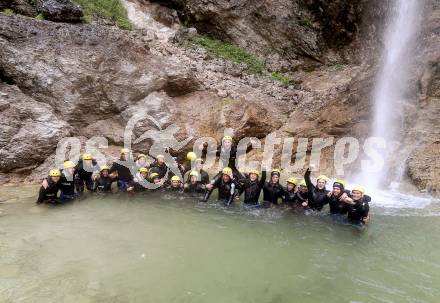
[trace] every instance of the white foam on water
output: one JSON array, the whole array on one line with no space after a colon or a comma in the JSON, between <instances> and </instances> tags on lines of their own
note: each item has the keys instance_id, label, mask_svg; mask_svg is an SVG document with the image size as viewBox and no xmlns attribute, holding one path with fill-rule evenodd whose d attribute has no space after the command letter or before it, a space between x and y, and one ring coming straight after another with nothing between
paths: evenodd
<instances>
[{"instance_id":1,"label":"white foam on water","mask_svg":"<svg viewBox=\"0 0 440 303\"><path fill-rule=\"evenodd\" d=\"M396 190L391 189L387 190L375 190L371 192L372 200L371 205L374 206L389 208L408 208L423 209L425 208L435 201L435 199L431 197L427 196L422 196L407 194L398 191Z\"/></svg>"}]
</instances>

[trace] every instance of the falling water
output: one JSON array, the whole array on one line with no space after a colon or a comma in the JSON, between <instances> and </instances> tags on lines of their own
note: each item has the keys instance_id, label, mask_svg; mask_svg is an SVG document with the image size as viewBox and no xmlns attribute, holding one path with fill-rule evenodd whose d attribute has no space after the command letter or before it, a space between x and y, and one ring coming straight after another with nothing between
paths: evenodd
<instances>
[{"instance_id":1,"label":"falling water","mask_svg":"<svg viewBox=\"0 0 440 303\"><path fill-rule=\"evenodd\" d=\"M385 166L378 175L377 172L374 177L368 176L364 179L366 185L370 188L378 188L380 184L389 183L394 180L388 175L393 169L395 171L399 169L390 165L391 154L400 141L399 135L401 134L402 128L403 106L405 102L405 97L408 93L408 81L415 43L420 24L423 5L420 0L394 0L388 18L384 35L384 48L383 50L380 69L376 80L375 91L373 92L374 110L374 117L371 136L384 138L387 143L387 147L383 155L385 163ZM385 183L386 176L388 180Z\"/></svg>"}]
</instances>

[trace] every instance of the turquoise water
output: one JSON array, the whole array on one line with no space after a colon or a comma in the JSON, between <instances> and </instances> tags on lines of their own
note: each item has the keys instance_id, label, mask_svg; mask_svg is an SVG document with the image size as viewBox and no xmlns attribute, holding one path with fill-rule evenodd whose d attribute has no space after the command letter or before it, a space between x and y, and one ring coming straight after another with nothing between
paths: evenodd
<instances>
[{"instance_id":1,"label":"turquoise water","mask_svg":"<svg viewBox=\"0 0 440 303\"><path fill-rule=\"evenodd\" d=\"M52 208L34 206L34 188L8 188L2 188L0 224L0 302L269 302L440 302L440 206L435 202L421 208L390 208L373 205L371 225L363 230L337 222L326 216L304 215L285 210L243 211L238 208L224 209L212 203L200 204L190 200L173 198L163 199L149 197L123 198L116 196L106 199L93 197L67 206Z\"/></svg>"}]
</instances>

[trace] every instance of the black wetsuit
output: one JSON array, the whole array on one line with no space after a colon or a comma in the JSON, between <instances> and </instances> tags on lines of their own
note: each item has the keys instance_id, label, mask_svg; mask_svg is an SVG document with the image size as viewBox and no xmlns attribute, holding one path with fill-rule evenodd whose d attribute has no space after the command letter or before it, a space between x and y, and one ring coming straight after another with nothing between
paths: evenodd
<instances>
[{"instance_id":1,"label":"black wetsuit","mask_svg":"<svg viewBox=\"0 0 440 303\"><path fill-rule=\"evenodd\" d=\"M356 203L353 205L349 205L348 210L348 220L353 223L356 224L360 224L364 223L363 219L367 217L368 217L369 211L369 203L363 198L359 199L361 200L353 201Z\"/></svg>"},{"instance_id":2,"label":"black wetsuit","mask_svg":"<svg viewBox=\"0 0 440 303\"><path fill-rule=\"evenodd\" d=\"M162 189L163 192L168 193L177 194L175 195L179 194L182 194L184 190L183 191L183 187L174 187L170 185L166 186Z\"/></svg>"},{"instance_id":3,"label":"black wetsuit","mask_svg":"<svg viewBox=\"0 0 440 303\"><path fill-rule=\"evenodd\" d=\"M198 181L195 183L187 182L187 187L184 188L184 193L187 194L192 197L200 197L204 194L206 190L203 184L199 181Z\"/></svg>"},{"instance_id":4,"label":"black wetsuit","mask_svg":"<svg viewBox=\"0 0 440 303\"><path fill-rule=\"evenodd\" d=\"M37 201L37 204L46 203L55 203L59 202L57 195L58 192L60 188L60 181L56 183L52 181L53 180L49 177L45 178L48 184L47 189L42 186L40 187L39 194Z\"/></svg>"},{"instance_id":5,"label":"black wetsuit","mask_svg":"<svg viewBox=\"0 0 440 303\"><path fill-rule=\"evenodd\" d=\"M116 181L116 179L109 176L105 177L101 175L99 177L95 179L93 187L93 191L95 192L104 193L111 193L112 191L111 189L112 183Z\"/></svg>"},{"instance_id":6,"label":"black wetsuit","mask_svg":"<svg viewBox=\"0 0 440 303\"><path fill-rule=\"evenodd\" d=\"M303 207L302 204L303 203L308 201L308 192L302 192L299 190L298 190L295 195L295 200L294 205L299 207Z\"/></svg>"},{"instance_id":7,"label":"black wetsuit","mask_svg":"<svg viewBox=\"0 0 440 303\"><path fill-rule=\"evenodd\" d=\"M271 204L278 205L278 199L282 198L284 194L284 189L280 183L279 182L275 183L275 184L270 181L266 182L263 187L263 199L265 203L265 206L270 206L267 204Z\"/></svg>"},{"instance_id":8,"label":"black wetsuit","mask_svg":"<svg viewBox=\"0 0 440 303\"><path fill-rule=\"evenodd\" d=\"M329 204L331 214L347 214L348 210L348 204L343 202L339 200L342 195L341 193L339 196L330 195L332 196L326 198L325 200L325 204Z\"/></svg>"},{"instance_id":9,"label":"black wetsuit","mask_svg":"<svg viewBox=\"0 0 440 303\"><path fill-rule=\"evenodd\" d=\"M158 173L160 179L165 178L167 175L168 171L168 167L165 163L159 164L157 160L150 165L150 174L154 172L157 173ZM171 177L171 176L172 175L168 176Z\"/></svg>"},{"instance_id":10,"label":"black wetsuit","mask_svg":"<svg viewBox=\"0 0 440 303\"><path fill-rule=\"evenodd\" d=\"M120 163L117 161L113 162L113 163L109 171L110 174L114 172L117 172L118 176L118 182L117 180L118 189L121 191L126 191L130 184L133 180L133 176L131 172L130 167L128 167L122 164L121 163L130 163L127 161L124 162L124 160L120 159Z\"/></svg>"},{"instance_id":11,"label":"black wetsuit","mask_svg":"<svg viewBox=\"0 0 440 303\"><path fill-rule=\"evenodd\" d=\"M325 189L319 189L311 183L310 176L311 172L308 168L304 176L305 181L307 185L308 191L308 207L313 210L317 210L320 211L324 207L326 200L327 195L329 191L324 188Z\"/></svg>"},{"instance_id":12,"label":"black wetsuit","mask_svg":"<svg viewBox=\"0 0 440 303\"><path fill-rule=\"evenodd\" d=\"M62 175L61 176L59 183L60 188L61 192L60 199L66 201L75 199L77 195L75 192L75 173L72 175L67 174L64 170L61 170Z\"/></svg>"},{"instance_id":13,"label":"black wetsuit","mask_svg":"<svg viewBox=\"0 0 440 303\"><path fill-rule=\"evenodd\" d=\"M261 191L265 183L266 179L266 171L263 171L260 179L258 180L252 181L247 177L240 175L241 178L237 181L240 183L240 195L243 191L245 193L244 198L244 203L250 205L256 205L260 202L258 202Z\"/></svg>"},{"instance_id":14,"label":"black wetsuit","mask_svg":"<svg viewBox=\"0 0 440 303\"><path fill-rule=\"evenodd\" d=\"M213 188L206 193L204 198L203 199L204 202L208 201L209 198L213 190L216 188L218 189L218 199L219 201L223 201L226 205L230 205L233 201L235 197L236 193L235 188L236 190L236 185L234 181L231 180L227 182L224 182L222 177L215 179L214 183L211 184L213 184Z\"/></svg>"},{"instance_id":15,"label":"black wetsuit","mask_svg":"<svg viewBox=\"0 0 440 303\"><path fill-rule=\"evenodd\" d=\"M291 207L295 206L297 200L296 195L295 188L289 191L286 186L284 189L283 203Z\"/></svg>"},{"instance_id":16,"label":"black wetsuit","mask_svg":"<svg viewBox=\"0 0 440 303\"><path fill-rule=\"evenodd\" d=\"M88 167L86 168L84 167L84 163L82 159L80 159L77 164L75 168L76 173L75 176L75 184L77 192L81 193L84 192L84 185L90 191L92 191L93 183L92 176L94 171L97 166L97 164L96 160L92 160L92 167Z\"/></svg>"}]
</instances>

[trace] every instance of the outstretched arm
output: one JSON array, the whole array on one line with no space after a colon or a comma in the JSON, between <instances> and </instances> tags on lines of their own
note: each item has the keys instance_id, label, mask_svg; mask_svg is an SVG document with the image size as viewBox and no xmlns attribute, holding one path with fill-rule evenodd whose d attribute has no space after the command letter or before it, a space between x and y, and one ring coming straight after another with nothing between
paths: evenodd
<instances>
[{"instance_id":1,"label":"outstretched arm","mask_svg":"<svg viewBox=\"0 0 440 303\"><path fill-rule=\"evenodd\" d=\"M304 179L306 183L309 193L312 193L314 189L314 186L311 181L310 177L311 173L310 168L307 168L306 173L305 171Z\"/></svg>"},{"instance_id":2,"label":"outstretched arm","mask_svg":"<svg viewBox=\"0 0 440 303\"><path fill-rule=\"evenodd\" d=\"M230 196L228 200L227 205L228 207L231 203L232 204L233 201L235 197L235 185L233 182L231 185Z\"/></svg>"},{"instance_id":3,"label":"outstretched arm","mask_svg":"<svg viewBox=\"0 0 440 303\"><path fill-rule=\"evenodd\" d=\"M211 181L211 183L207 185L207 190L204 197L202 198L202 202L207 202L214 189L218 187L221 179L219 178Z\"/></svg>"},{"instance_id":4,"label":"outstretched arm","mask_svg":"<svg viewBox=\"0 0 440 303\"><path fill-rule=\"evenodd\" d=\"M264 185L266 181L266 176L267 174L266 170L263 170L260 178L259 183L260 188L262 188Z\"/></svg>"}]
</instances>

